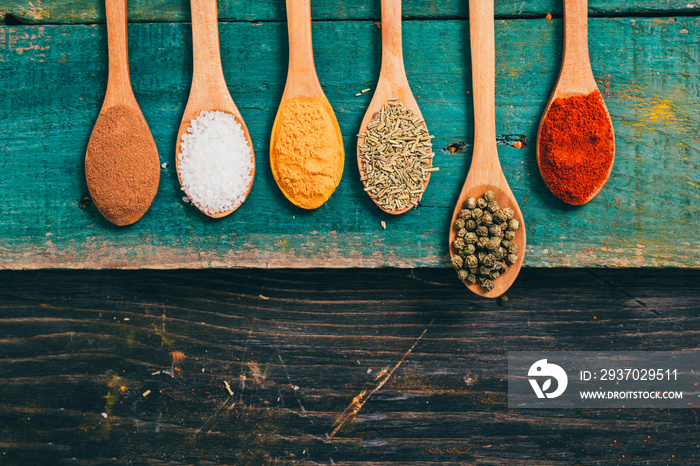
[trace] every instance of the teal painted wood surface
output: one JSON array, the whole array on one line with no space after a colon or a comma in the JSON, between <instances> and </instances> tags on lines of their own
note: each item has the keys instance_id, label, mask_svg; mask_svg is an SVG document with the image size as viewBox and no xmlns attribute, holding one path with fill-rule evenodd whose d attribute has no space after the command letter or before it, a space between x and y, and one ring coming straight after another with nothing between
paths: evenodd
<instances>
[{"instance_id":1,"label":"teal painted wood surface","mask_svg":"<svg viewBox=\"0 0 700 466\"><path fill-rule=\"evenodd\" d=\"M147 215L133 227L117 228L105 222L92 206L86 207L83 159L89 135L99 110L106 83L106 34L103 25L0 26L0 268L82 267L86 268L267 267L446 267L449 217L470 163L472 131L468 23L462 20L404 22L404 48L408 77L435 141L437 171L419 209L397 218L381 214L363 192L354 161L355 134L372 93L356 94L374 86L379 73L380 29L370 21L314 22L315 56L320 80L338 116L348 154L342 183L326 205L314 212L301 211L285 200L272 179L267 155L269 135L286 76L286 23L280 22L220 24L224 72L231 92L248 125L254 142L258 169L251 196L234 215L211 221L183 201L174 169L175 133L188 95L191 71L191 37L188 23L131 24L129 30L132 79L135 93L157 142L163 168L158 196ZM503 169L523 210L528 230L527 266L615 266L698 267L700 263L699 209L700 185L699 127L700 19L692 17L644 18L595 18L590 21L590 42L593 70L606 97L616 130L617 157L611 180L594 202L577 209L561 204L544 187L536 167L534 141L540 115L556 80L561 52L562 22L540 18L496 21L497 64L497 131ZM512 147L517 140L525 143L523 150Z\"/></svg>"},{"instance_id":2,"label":"teal painted wood surface","mask_svg":"<svg viewBox=\"0 0 700 466\"><path fill-rule=\"evenodd\" d=\"M64 24L104 22L104 2L99 0L4 0L4 7L0 7L0 18L10 18L7 22ZM593 15L620 14L637 14L700 13L700 3L692 0L589 0L589 12ZM285 21L284 0L218 0L219 17L221 21ZM189 21L189 0L129 0L129 19L133 21L150 22ZM379 0L325 1L313 0L312 5L312 17L316 20L336 19L351 20L380 19ZM409 0L403 2L403 17L415 19L462 19L468 17L468 0ZM495 14L501 17L522 17L543 16L549 13L560 17L562 13L562 0L495 0Z\"/></svg>"}]
</instances>

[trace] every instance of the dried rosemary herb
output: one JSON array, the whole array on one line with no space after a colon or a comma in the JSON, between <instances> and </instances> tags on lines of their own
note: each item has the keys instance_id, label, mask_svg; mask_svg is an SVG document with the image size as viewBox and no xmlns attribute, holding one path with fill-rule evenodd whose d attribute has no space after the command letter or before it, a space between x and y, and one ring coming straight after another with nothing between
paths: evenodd
<instances>
[{"instance_id":1,"label":"dried rosemary herb","mask_svg":"<svg viewBox=\"0 0 700 466\"><path fill-rule=\"evenodd\" d=\"M451 245L455 254L451 263L457 271L459 278L472 284L477 283L487 292L493 289L495 280L504 273L508 266L518 262L517 245L512 242L519 227L519 222L513 218L515 212L509 207L501 209L495 199L495 193L488 189L480 199L468 198L459 214L454 226L457 231L457 236Z\"/></svg>"},{"instance_id":2,"label":"dried rosemary herb","mask_svg":"<svg viewBox=\"0 0 700 466\"><path fill-rule=\"evenodd\" d=\"M416 115L396 99L390 99L374 116L368 125L365 133L357 136L364 139L360 145L361 179L365 185L365 190L381 207L390 212L402 210L409 206L416 206L424 194L425 182L431 172L440 170L432 165L433 154L431 140L434 136L429 135L422 119Z\"/></svg>"}]
</instances>

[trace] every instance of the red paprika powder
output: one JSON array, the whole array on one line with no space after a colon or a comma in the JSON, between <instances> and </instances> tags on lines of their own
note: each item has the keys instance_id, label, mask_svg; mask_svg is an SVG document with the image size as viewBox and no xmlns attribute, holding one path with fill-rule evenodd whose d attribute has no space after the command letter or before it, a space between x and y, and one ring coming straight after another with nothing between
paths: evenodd
<instances>
[{"instance_id":1,"label":"red paprika powder","mask_svg":"<svg viewBox=\"0 0 700 466\"><path fill-rule=\"evenodd\" d=\"M614 159L614 140L613 129L600 92L597 89L589 95L554 99L540 127L538 145L538 163L541 174L547 186L554 195L565 202L574 205L584 204L603 187L611 171Z\"/></svg>"}]
</instances>

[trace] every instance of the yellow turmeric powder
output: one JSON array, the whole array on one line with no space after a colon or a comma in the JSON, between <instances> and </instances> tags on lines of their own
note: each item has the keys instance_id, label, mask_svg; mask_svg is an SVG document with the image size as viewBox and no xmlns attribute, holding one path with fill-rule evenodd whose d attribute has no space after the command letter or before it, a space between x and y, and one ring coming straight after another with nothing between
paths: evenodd
<instances>
[{"instance_id":1,"label":"yellow turmeric powder","mask_svg":"<svg viewBox=\"0 0 700 466\"><path fill-rule=\"evenodd\" d=\"M316 209L327 201L338 185L342 176L344 161L344 150L341 133L331 106L325 98L296 97L283 102L280 107L273 127L270 148L270 159L273 176L285 196L294 204L305 209Z\"/></svg>"}]
</instances>

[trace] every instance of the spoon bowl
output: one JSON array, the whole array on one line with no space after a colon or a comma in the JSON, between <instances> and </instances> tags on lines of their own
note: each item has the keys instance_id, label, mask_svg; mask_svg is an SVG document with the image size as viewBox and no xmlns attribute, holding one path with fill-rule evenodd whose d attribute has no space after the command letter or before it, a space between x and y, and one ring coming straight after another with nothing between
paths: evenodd
<instances>
[{"instance_id":1,"label":"spoon bowl","mask_svg":"<svg viewBox=\"0 0 700 466\"><path fill-rule=\"evenodd\" d=\"M458 255L452 244L456 237L454 224L460 211L468 197L479 198L488 190L494 191L496 200L501 207L510 207L514 212L513 218L519 221L520 226L512 243L518 245L518 260L507 268L494 282L494 288L487 292L478 284L464 283L471 291L478 295L489 298L495 298L506 292L514 282L518 275L523 263L526 244L526 236L523 215L505 178L500 171L500 179L486 179L489 172L477 167L472 163L468 177L461 191L451 220L449 236L450 253L451 257Z\"/></svg>"},{"instance_id":2,"label":"spoon bowl","mask_svg":"<svg viewBox=\"0 0 700 466\"><path fill-rule=\"evenodd\" d=\"M547 118L553 103L558 99L565 99L576 96L587 96L599 90L591 68L588 46L588 29L587 25L588 11L588 0L564 0L564 21L565 25L563 58L559 76L553 92L546 106L538 127L537 154L538 169L543 173L543 160L541 148L542 127ZM593 199L601 190L609 178L612 171L613 164L612 160L607 170L596 183L590 186L588 191L575 202L570 199L562 198L552 187L548 186L553 193L563 201L575 205L582 205ZM607 108L601 96L600 101L613 139L612 143L613 151L612 158L614 161L614 133L612 129L612 122ZM596 153L591 153L590 158L597 157Z\"/></svg>"},{"instance_id":3,"label":"spoon bowl","mask_svg":"<svg viewBox=\"0 0 700 466\"><path fill-rule=\"evenodd\" d=\"M130 225L139 220L149 208L157 193L160 176L160 162L156 145L133 92L129 74L127 30L127 9L126 0L105 0L108 38L108 82L104 100L88 144L85 160L85 170L87 185L92 199L100 213L110 222L119 226Z\"/></svg>"},{"instance_id":4,"label":"spoon bowl","mask_svg":"<svg viewBox=\"0 0 700 466\"><path fill-rule=\"evenodd\" d=\"M487 190L492 190L501 208L510 207L514 212L514 217L521 224L512 242L518 246L518 260L494 281L494 288L487 292L478 284L463 283L473 292L478 295L491 298L497 297L504 293L514 282L522 266L526 247L526 231L522 213L504 175L498 158L495 125L495 50L494 27L494 0L469 1L469 15L473 81L474 117L474 150L468 175L460 194L451 220L449 237L450 253L451 257L455 257L457 253L452 244L456 236L454 225L460 211L468 197L480 198Z\"/></svg>"},{"instance_id":5,"label":"spoon bowl","mask_svg":"<svg viewBox=\"0 0 700 466\"><path fill-rule=\"evenodd\" d=\"M179 156L181 152L182 136L186 134L192 123L203 111L219 111L232 115L243 130L246 142L250 149L252 168L250 175L250 180L244 195L244 200L251 191L255 174L255 160L252 142L246 125L228 90L223 73L219 45L216 1L206 0L191 0L192 29L193 41L193 74L192 83L188 100L179 128L176 147L176 162L178 179L182 185L179 163ZM224 211L212 212L201 210L204 214L212 218L222 218L232 213L240 207L242 202L235 207ZM185 194L191 197L186 189Z\"/></svg>"},{"instance_id":6,"label":"spoon bowl","mask_svg":"<svg viewBox=\"0 0 700 466\"><path fill-rule=\"evenodd\" d=\"M391 99L396 99L423 121L423 117L416 100L410 88L405 71L402 48L401 9L401 0L381 0L382 59L379 79L372 99L361 123L359 134L364 134L369 124L382 107ZM413 204L409 204L403 208L395 210L384 208L374 197L370 196L373 202L384 212L395 215L403 214L412 208ZM364 139L361 135L357 143L357 161L361 179L366 188L365 174L360 153L360 146ZM431 173L429 172L423 184L423 192L427 188ZM432 158L427 166L432 168ZM427 129L425 122L421 124Z\"/></svg>"}]
</instances>

